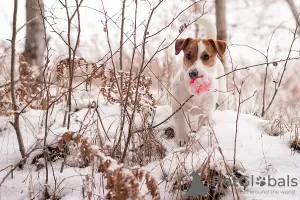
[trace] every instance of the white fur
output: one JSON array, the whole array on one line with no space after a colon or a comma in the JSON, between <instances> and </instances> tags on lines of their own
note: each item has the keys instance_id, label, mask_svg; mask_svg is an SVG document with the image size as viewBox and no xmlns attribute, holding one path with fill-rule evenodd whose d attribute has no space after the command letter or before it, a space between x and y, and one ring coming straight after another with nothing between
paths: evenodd
<instances>
[{"instance_id":1,"label":"white fur","mask_svg":"<svg viewBox=\"0 0 300 200\"><path fill-rule=\"evenodd\" d=\"M226 86L226 77L221 78L216 80L216 78L224 74L224 68L220 60L218 58L214 66L210 67L204 66L199 58L191 67L187 68L182 61L182 65L177 73L173 81L171 90L174 97L171 101L173 112L177 113L174 115L175 125L175 137L176 141L180 146L186 143L188 139L188 132L193 131L198 131L189 126L188 127L187 118L188 118L187 113L192 107L197 107L205 113L211 122L212 113L216 108L216 103L220 105L219 109L223 110L226 108L224 91L227 91ZM193 69L197 69L199 75L203 74L205 77L211 77L213 81L212 87L212 91L199 96L193 96L188 102L187 99L192 95L189 88L190 78L187 72ZM216 33L215 27L211 24L208 24L206 20L204 24L206 29L211 31L208 33L213 35ZM198 59L200 56L205 49L205 46L200 39L200 41L198 44ZM182 109L177 112L176 112L184 102L186 102ZM217 92L222 91L224 92Z\"/></svg>"},{"instance_id":2,"label":"white fur","mask_svg":"<svg viewBox=\"0 0 300 200\"><path fill-rule=\"evenodd\" d=\"M204 27L205 28L206 38L216 39L217 37L217 32L216 28L214 24L215 24L215 22L212 17L208 15L205 15L201 17L195 22L199 25Z\"/></svg>"}]
</instances>

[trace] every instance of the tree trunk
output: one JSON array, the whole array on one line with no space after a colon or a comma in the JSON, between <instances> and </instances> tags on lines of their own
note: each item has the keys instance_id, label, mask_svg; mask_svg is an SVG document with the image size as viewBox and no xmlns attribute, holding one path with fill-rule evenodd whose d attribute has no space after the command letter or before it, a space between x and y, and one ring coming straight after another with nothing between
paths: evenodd
<instances>
[{"instance_id":1,"label":"tree trunk","mask_svg":"<svg viewBox=\"0 0 300 200\"><path fill-rule=\"evenodd\" d=\"M226 13L226 0L215 0L216 16L216 21L217 35L217 39L219 40L223 40L227 42L227 32ZM222 95L226 99L223 99L223 108L228 108L229 104L229 102L226 97L227 95L228 97L227 93L223 93L230 90L230 86L231 76L228 75L224 78L226 78L226 87L227 91L221 91ZM224 71L226 75L229 71L227 63L227 59L226 52L221 60L224 67Z\"/></svg>"},{"instance_id":2,"label":"tree trunk","mask_svg":"<svg viewBox=\"0 0 300 200\"><path fill-rule=\"evenodd\" d=\"M217 38L218 40L222 40L227 41L227 32L226 15L226 9L225 4L226 0L217 0L215 1L216 7L216 20L217 34ZM226 70L226 59L223 59L223 64ZM225 56L224 58L226 58Z\"/></svg>"},{"instance_id":3,"label":"tree trunk","mask_svg":"<svg viewBox=\"0 0 300 200\"><path fill-rule=\"evenodd\" d=\"M299 17L300 12L298 11L297 10L293 0L286 0L291 10L296 21L299 27L300 25L300 15ZM298 34L300 37L300 28L298 28Z\"/></svg>"},{"instance_id":4,"label":"tree trunk","mask_svg":"<svg viewBox=\"0 0 300 200\"><path fill-rule=\"evenodd\" d=\"M37 74L38 73L40 73L39 78L40 81L43 81L41 70L43 66L44 62L44 53L46 45L44 35L45 37L45 29L43 23L43 17L42 13L44 13L44 4L43 0L26 0L26 24L27 22L26 31L26 39L24 55L25 56L25 60L33 67L35 66L38 70Z\"/></svg>"}]
</instances>

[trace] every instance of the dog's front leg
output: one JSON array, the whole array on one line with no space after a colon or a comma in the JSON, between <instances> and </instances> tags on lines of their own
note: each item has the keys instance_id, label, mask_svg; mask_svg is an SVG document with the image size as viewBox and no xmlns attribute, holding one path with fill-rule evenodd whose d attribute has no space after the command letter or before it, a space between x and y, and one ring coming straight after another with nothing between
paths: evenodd
<instances>
[{"instance_id":1,"label":"dog's front leg","mask_svg":"<svg viewBox=\"0 0 300 200\"><path fill-rule=\"evenodd\" d=\"M175 137L176 143L180 146L182 146L187 143L188 139L187 122L186 120L184 111L186 106L184 106L181 108L180 109L181 105L175 100L172 100L172 109L175 114L174 114L175 132Z\"/></svg>"}]
</instances>

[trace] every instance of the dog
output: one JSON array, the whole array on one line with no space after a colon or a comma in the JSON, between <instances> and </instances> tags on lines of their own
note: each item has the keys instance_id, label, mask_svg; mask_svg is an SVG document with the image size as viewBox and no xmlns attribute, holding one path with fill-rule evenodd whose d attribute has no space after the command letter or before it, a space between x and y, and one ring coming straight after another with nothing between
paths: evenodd
<instances>
[{"instance_id":1,"label":"dog","mask_svg":"<svg viewBox=\"0 0 300 200\"><path fill-rule=\"evenodd\" d=\"M171 104L174 115L175 125L175 140L179 146L183 146L188 140L188 126L186 114L195 107L199 109L211 120L212 114L216 107L221 110L226 110L225 93L227 91L226 82L226 77L218 78L224 74L224 68L218 56L222 58L224 56L227 46L225 41L216 39L217 31L211 16L202 16L196 23L205 28L206 38L180 38L175 41L175 55L179 55L183 51L183 60L180 68L174 78L172 84L171 89L173 96ZM196 89L192 87L195 81L195 80L200 81ZM200 90L205 91L199 94Z\"/></svg>"}]
</instances>

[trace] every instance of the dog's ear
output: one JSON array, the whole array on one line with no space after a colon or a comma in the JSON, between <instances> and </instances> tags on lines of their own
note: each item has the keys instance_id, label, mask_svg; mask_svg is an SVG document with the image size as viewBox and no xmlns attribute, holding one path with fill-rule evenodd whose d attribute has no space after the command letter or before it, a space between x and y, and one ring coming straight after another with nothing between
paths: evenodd
<instances>
[{"instance_id":1,"label":"dog's ear","mask_svg":"<svg viewBox=\"0 0 300 200\"><path fill-rule=\"evenodd\" d=\"M181 51L182 50L187 46L191 39L192 38L186 38L188 39L179 38L181 39L177 39L175 43L175 55L178 55Z\"/></svg>"},{"instance_id":2,"label":"dog's ear","mask_svg":"<svg viewBox=\"0 0 300 200\"><path fill-rule=\"evenodd\" d=\"M220 40L208 39L209 42L217 53L218 53L218 55L222 58L226 50L227 46L226 42L224 40Z\"/></svg>"}]
</instances>

